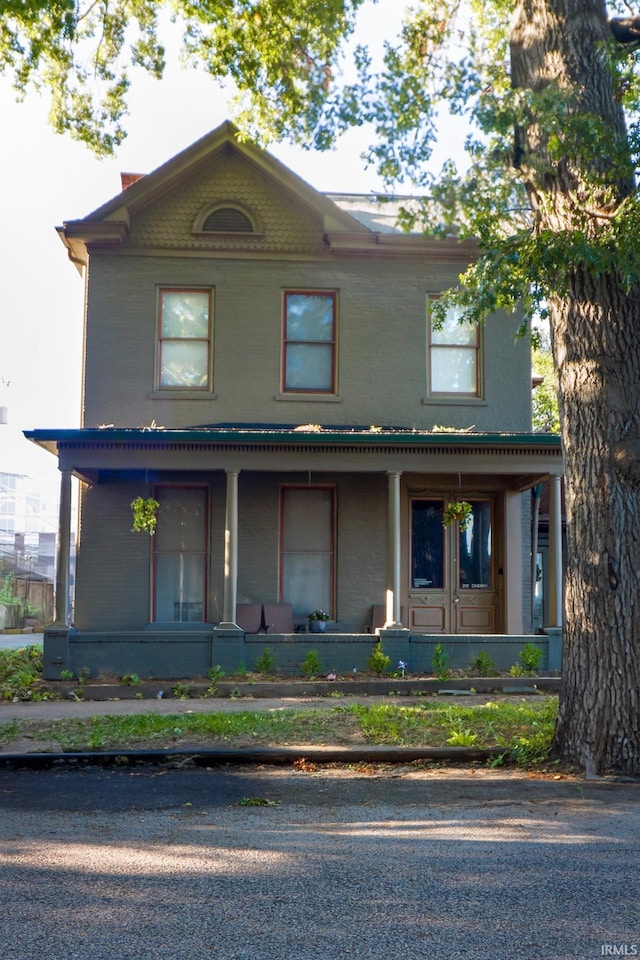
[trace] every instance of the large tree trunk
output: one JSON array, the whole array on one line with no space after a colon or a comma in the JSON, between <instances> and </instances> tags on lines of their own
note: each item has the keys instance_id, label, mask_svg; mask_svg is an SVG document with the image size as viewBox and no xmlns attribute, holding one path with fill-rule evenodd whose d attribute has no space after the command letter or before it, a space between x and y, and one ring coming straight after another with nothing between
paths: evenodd
<instances>
[{"instance_id":1,"label":"large tree trunk","mask_svg":"<svg viewBox=\"0 0 640 960\"><path fill-rule=\"evenodd\" d=\"M613 770L640 774L639 663L640 607L640 290L624 291L614 270L594 278L584 266L568 264L569 295L550 298L549 307L565 460L568 560L563 678L555 753L594 774ZM614 142L626 138L624 119L611 76L601 58L599 44L609 36L604 0L517 0L511 35L512 79L515 86L539 91L553 81L577 94L574 109L604 118ZM598 197L588 191L588 174L569 156L554 165L547 155L545 133L534 123L519 133L520 163L537 226L541 230L563 231L585 222L584 207L590 207L583 230L594 237L608 226L606 217L592 216ZM610 171L615 199L602 195L599 211L609 216L633 185L629 172ZM606 156L599 170L606 170Z\"/></svg>"}]
</instances>

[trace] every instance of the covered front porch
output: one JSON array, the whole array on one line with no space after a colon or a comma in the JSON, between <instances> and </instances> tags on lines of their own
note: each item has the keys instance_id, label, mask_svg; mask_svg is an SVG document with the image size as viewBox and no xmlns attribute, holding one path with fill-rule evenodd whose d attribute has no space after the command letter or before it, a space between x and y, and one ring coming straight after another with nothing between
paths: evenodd
<instances>
[{"instance_id":1,"label":"covered front porch","mask_svg":"<svg viewBox=\"0 0 640 960\"><path fill-rule=\"evenodd\" d=\"M27 436L56 454L62 471L56 619L45 635L45 669L51 679L64 670L177 678L202 675L218 664L226 671L252 670L266 644L272 648L279 673L297 673L308 649L316 649L327 672L365 671L376 636L365 631L371 604L384 605L385 619L378 631L392 664L403 660L412 672L430 672L435 644L447 647L451 669L465 669L483 644L500 669L509 669L527 639L542 646L545 670L559 670L559 653L546 637L531 634L530 605L536 575L528 491L541 481L550 483L548 628L558 636L562 625L562 586L560 488L562 461L558 437L530 435L449 434L387 428L270 428L217 426L182 430L85 429L74 431L35 431ZM175 622L154 615L154 548L131 536L125 514L134 481L176 486L199 485L214 508L207 520L207 583L198 623L177 613ZM328 607L334 626L321 638L297 632L244 632L236 615L238 602L287 602L290 584L283 576L282 530L276 521L283 488L332 490L331 509L335 517L331 556L332 576ZM494 546L487 559L490 576L469 575L464 581L456 571L460 539L456 530L442 540L436 560L444 571L439 582L412 560L417 548L427 549L414 531L415 517L431 511L431 530L443 529L438 517L453 489L479 505L478 522L485 514L490 520ZM72 626L67 608L71 510L71 476L78 476L91 496L80 547L81 616ZM306 610L296 609L298 627Z\"/></svg>"}]
</instances>

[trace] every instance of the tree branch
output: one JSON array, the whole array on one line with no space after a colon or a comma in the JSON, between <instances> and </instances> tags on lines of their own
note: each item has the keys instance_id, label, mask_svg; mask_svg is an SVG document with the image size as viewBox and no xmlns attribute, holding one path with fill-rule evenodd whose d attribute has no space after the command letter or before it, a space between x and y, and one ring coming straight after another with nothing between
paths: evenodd
<instances>
[{"instance_id":1,"label":"tree branch","mask_svg":"<svg viewBox=\"0 0 640 960\"><path fill-rule=\"evenodd\" d=\"M609 24L613 37L618 43L625 44L636 44L640 43L640 15L624 18L610 18Z\"/></svg>"}]
</instances>

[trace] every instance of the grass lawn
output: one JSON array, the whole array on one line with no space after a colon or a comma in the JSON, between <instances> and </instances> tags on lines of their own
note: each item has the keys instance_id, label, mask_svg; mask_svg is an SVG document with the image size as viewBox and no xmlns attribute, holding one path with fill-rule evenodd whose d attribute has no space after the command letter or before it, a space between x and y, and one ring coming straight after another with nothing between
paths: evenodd
<instances>
[{"instance_id":1,"label":"grass lawn","mask_svg":"<svg viewBox=\"0 0 640 960\"><path fill-rule=\"evenodd\" d=\"M408 705L392 703L366 705L358 704L312 709L246 710L231 713L217 712L165 715L150 714L65 720L22 720L0 725L0 743L9 751L13 741L27 737L44 752L55 750L73 751L148 748L235 746L361 745L378 744L424 747L497 747L503 749L502 761L527 765L547 761L556 717L557 698L551 696L517 701L499 700L464 706L423 698Z\"/></svg>"}]
</instances>

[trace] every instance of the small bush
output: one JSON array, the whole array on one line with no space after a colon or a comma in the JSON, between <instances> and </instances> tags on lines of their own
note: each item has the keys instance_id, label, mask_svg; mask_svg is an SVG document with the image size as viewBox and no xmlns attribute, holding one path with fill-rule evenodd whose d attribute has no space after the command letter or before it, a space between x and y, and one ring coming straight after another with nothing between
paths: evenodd
<instances>
[{"instance_id":1,"label":"small bush","mask_svg":"<svg viewBox=\"0 0 640 960\"><path fill-rule=\"evenodd\" d=\"M136 686L140 684L140 679L138 675L132 672L128 672L123 675L121 679L121 683L126 686Z\"/></svg>"},{"instance_id":2,"label":"small bush","mask_svg":"<svg viewBox=\"0 0 640 960\"><path fill-rule=\"evenodd\" d=\"M263 649L261 656L256 660L256 671L261 674L267 675L273 672L275 664L275 656L268 646Z\"/></svg>"},{"instance_id":3,"label":"small bush","mask_svg":"<svg viewBox=\"0 0 640 960\"><path fill-rule=\"evenodd\" d=\"M448 655L443 645L439 643L434 647L432 662L432 671L439 680L444 680L450 678L451 672L448 667Z\"/></svg>"},{"instance_id":4,"label":"small bush","mask_svg":"<svg viewBox=\"0 0 640 960\"><path fill-rule=\"evenodd\" d=\"M381 639L380 641L379 639L368 660L368 665L374 674L380 676L386 672L389 668L390 662L390 657L384 653Z\"/></svg>"},{"instance_id":5,"label":"small bush","mask_svg":"<svg viewBox=\"0 0 640 960\"><path fill-rule=\"evenodd\" d=\"M498 672L497 667L492 657L484 650L481 649L473 661L471 667L471 671L482 677L491 677L496 676Z\"/></svg>"},{"instance_id":6,"label":"small bush","mask_svg":"<svg viewBox=\"0 0 640 960\"><path fill-rule=\"evenodd\" d=\"M520 651L519 656L524 668L524 673L528 675L532 675L537 673L538 667L543 655L542 651L532 643L527 643L524 648Z\"/></svg>"},{"instance_id":7,"label":"small bush","mask_svg":"<svg viewBox=\"0 0 640 960\"><path fill-rule=\"evenodd\" d=\"M302 670L303 676L307 679L312 679L316 677L321 673L322 667L320 659L317 650L312 649L307 652L302 664Z\"/></svg>"}]
</instances>

